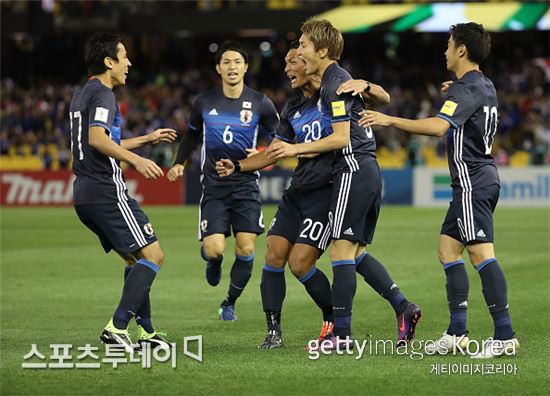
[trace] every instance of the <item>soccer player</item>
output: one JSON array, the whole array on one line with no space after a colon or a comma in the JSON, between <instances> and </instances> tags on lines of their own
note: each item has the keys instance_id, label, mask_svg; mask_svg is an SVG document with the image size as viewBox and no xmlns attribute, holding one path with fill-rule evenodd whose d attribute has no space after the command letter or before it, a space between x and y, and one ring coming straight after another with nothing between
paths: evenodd
<instances>
[{"instance_id":1,"label":"soccer player","mask_svg":"<svg viewBox=\"0 0 550 396\"><path fill-rule=\"evenodd\" d=\"M340 85L351 79L350 74L337 64L343 50L343 39L341 33L326 20L313 18L303 24L298 53L306 63L305 70L308 75L316 75L321 78L321 110L323 117L332 123L333 133L317 141L291 145L282 141L273 143L266 151L268 157L276 159L291 156L320 152L335 151L334 163L333 192L331 200L329 218L332 225L331 259L333 270L332 294L334 315L334 337L330 340L333 347L337 347L339 342L349 342L351 337L352 304L356 288L356 269L375 290L390 302L396 313L398 321L398 343L407 342L414 336L415 326L421 315L419 307L406 299L389 275L383 265L372 256L364 252L365 247L371 243L379 213L382 186L380 173L375 154L375 140L371 129L359 127L358 122L364 103L360 96L349 93L338 95L345 88Z\"/></svg>"},{"instance_id":2,"label":"soccer player","mask_svg":"<svg viewBox=\"0 0 550 396\"><path fill-rule=\"evenodd\" d=\"M222 79L222 87L215 88L199 95L194 102L189 119L189 128L179 147L175 163L168 173L167 178L172 181L182 176L185 162L193 150L202 142L201 165L202 194L199 215L199 238L203 243L200 256L206 261L206 279L211 286L217 286L221 279L221 270L226 241L232 230L235 236L235 259L230 274L229 290L219 309L219 319L229 321L236 320L235 303L251 277L254 257L254 246L256 238L264 229L257 173L239 173L223 179L216 173L215 164L219 158L244 159L249 151L255 149L259 131L272 135L278 127L279 117L272 102L264 95L244 85L244 76L248 67L248 55L238 42L225 42L215 56L216 70Z\"/></svg>"},{"instance_id":3,"label":"soccer player","mask_svg":"<svg viewBox=\"0 0 550 396\"><path fill-rule=\"evenodd\" d=\"M262 302L267 322L267 335L258 348L263 349L271 349L283 346L281 323L281 311L286 292L284 269L287 262L293 274L304 286L306 290L321 310L323 317L323 325L320 337L324 337L332 331L333 319L330 283L326 275L314 265L329 243L330 231L328 213L332 188L332 152L309 158L300 158L289 188L285 192L277 212L270 225L267 238L267 250L262 274L261 289ZM298 41L292 43L285 59L285 71L293 89L301 89L301 94L290 100L282 111L279 127L273 141L301 142L317 140L332 133L330 122L323 119L318 109L320 78L306 76L304 69L305 63L297 57ZM225 178L235 172L252 172L272 164L277 161L266 156L265 151L239 161L224 159L217 162L216 167L219 174Z\"/></svg>"},{"instance_id":4,"label":"soccer player","mask_svg":"<svg viewBox=\"0 0 550 396\"><path fill-rule=\"evenodd\" d=\"M153 162L128 151L149 144L155 144L161 141L173 142L177 133L171 129L158 129L145 136L121 140L121 119L113 88L125 84L127 74L131 64L120 38L116 35L105 33L96 33L87 40L85 46L85 59L90 77L86 84L75 92L70 105L71 147L73 159L73 171L76 176L74 183L74 203L76 212L82 222L97 235L106 253L114 249L127 263L124 273L125 281L121 299L115 313L102 332L100 339L107 344L121 344L128 352L133 349L127 329L130 320L135 317L138 327L138 343L147 342L155 346L169 347L165 339L155 331L151 321L149 290L164 260L164 255L150 222L135 200L129 197L119 162L123 161L133 165L146 179L156 179L164 175L162 170Z\"/></svg>"},{"instance_id":5,"label":"soccer player","mask_svg":"<svg viewBox=\"0 0 550 396\"><path fill-rule=\"evenodd\" d=\"M389 116L371 111L366 112L360 123L364 125L394 126L409 133L440 137L447 134L447 152L453 192L452 199L441 229L439 244L439 258L446 275L447 298L450 312L450 324L434 349L442 355L468 343L466 324L469 286L468 278L462 257L465 248L472 264L476 269L481 279L484 297L494 322L494 336L484 342L484 349L474 357L489 358L515 349L519 346L510 320L506 281L502 270L495 256L493 239L493 213L499 197L500 181L491 151L498 120L498 102L494 85L480 70L480 64L490 52L491 38L481 25L471 22L451 26L446 53L447 69L456 75L457 81L443 83L442 90L446 95L444 104L435 117L413 120Z\"/></svg>"}]
</instances>

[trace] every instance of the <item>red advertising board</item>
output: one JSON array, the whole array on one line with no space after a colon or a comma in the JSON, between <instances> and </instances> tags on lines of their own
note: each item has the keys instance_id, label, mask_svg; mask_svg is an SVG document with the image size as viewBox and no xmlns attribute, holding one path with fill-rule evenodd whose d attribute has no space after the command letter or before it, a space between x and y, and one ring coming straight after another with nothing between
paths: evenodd
<instances>
[{"instance_id":1,"label":"red advertising board","mask_svg":"<svg viewBox=\"0 0 550 396\"><path fill-rule=\"evenodd\" d=\"M69 171L8 171L0 173L1 189L0 187L1 206L63 206L72 205L74 175ZM141 204L146 205L179 205L184 203L184 186L183 179L175 183L170 182L164 177L157 180L147 180L135 170L126 170L124 174L129 194Z\"/></svg>"}]
</instances>

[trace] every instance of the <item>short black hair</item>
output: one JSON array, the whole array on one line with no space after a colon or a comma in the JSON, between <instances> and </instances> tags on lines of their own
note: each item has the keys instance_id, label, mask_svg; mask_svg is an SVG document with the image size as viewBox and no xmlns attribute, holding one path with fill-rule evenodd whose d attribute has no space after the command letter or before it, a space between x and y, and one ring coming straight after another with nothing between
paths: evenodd
<instances>
[{"instance_id":1,"label":"short black hair","mask_svg":"<svg viewBox=\"0 0 550 396\"><path fill-rule=\"evenodd\" d=\"M216 51L215 60L216 64L219 64L221 60L223 54L228 51L234 51L239 53L243 56L245 63L248 63L248 55L241 44L239 42L235 41L225 41L221 46L217 52Z\"/></svg>"},{"instance_id":2,"label":"short black hair","mask_svg":"<svg viewBox=\"0 0 550 396\"><path fill-rule=\"evenodd\" d=\"M450 34L454 41L456 46L465 45L468 51L468 59L477 64L481 64L489 54L491 49L491 35L484 29L483 25L472 22L468 23L463 23L452 25L450 28Z\"/></svg>"},{"instance_id":3,"label":"short black hair","mask_svg":"<svg viewBox=\"0 0 550 396\"><path fill-rule=\"evenodd\" d=\"M121 42L121 38L118 34L99 32L97 32L87 38L85 45L85 61L89 75L96 75L104 73L107 69L104 63L104 58L109 57L118 61L117 50L117 45Z\"/></svg>"},{"instance_id":4,"label":"short black hair","mask_svg":"<svg viewBox=\"0 0 550 396\"><path fill-rule=\"evenodd\" d=\"M298 49L299 47L299 40L293 40L289 45L289 50L294 49Z\"/></svg>"}]
</instances>

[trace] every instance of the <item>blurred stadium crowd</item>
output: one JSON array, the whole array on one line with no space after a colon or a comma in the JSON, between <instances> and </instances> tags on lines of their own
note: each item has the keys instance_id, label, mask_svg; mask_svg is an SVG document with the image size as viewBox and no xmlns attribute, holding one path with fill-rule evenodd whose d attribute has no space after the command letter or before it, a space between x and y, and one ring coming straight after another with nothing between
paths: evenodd
<instances>
[{"instance_id":1,"label":"blurred stadium crowd","mask_svg":"<svg viewBox=\"0 0 550 396\"><path fill-rule=\"evenodd\" d=\"M3 169L63 169L71 167L68 110L74 88L85 81L71 76L84 76L84 66L69 64L67 81L62 81L63 73L54 77L27 72L26 79L3 74L1 82L1 117L0 150ZM166 49L159 52L149 51L153 44L143 39L128 37L125 41L133 63L126 86L116 90L123 121L123 139L141 135L160 127L172 127L181 134L187 131L186 120L193 100L196 94L217 84L219 79L213 67L212 54L218 44L207 44L184 59L162 63L163 53L174 51L171 44L162 39L153 45ZM499 95L500 115L497 137L494 146L497 163L502 166L520 166L550 164L550 67L547 50L513 45L513 50L507 50L508 37L496 41L496 53L481 68L494 81ZM424 117L435 114L442 102L438 85L451 77L445 70L443 54L447 35L414 34L400 35L379 33L372 35L346 35L346 49L341 63L357 78L363 78L383 85L391 94L391 103L380 111L407 117ZM392 168L421 165L446 166L445 139L416 137L388 128L375 129L381 167ZM251 53L247 84L267 94L280 111L291 93L284 71L284 57L290 37L279 38L260 48L257 41ZM142 154L149 155L161 166L171 166L174 146L159 145L144 148ZM291 160L286 166L294 165Z\"/></svg>"}]
</instances>

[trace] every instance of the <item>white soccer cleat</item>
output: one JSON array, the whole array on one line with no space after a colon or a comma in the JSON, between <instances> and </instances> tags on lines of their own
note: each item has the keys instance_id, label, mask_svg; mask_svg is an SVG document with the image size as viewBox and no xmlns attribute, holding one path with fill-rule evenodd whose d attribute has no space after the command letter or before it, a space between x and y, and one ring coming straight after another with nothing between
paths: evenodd
<instances>
[{"instance_id":1,"label":"white soccer cleat","mask_svg":"<svg viewBox=\"0 0 550 396\"><path fill-rule=\"evenodd\" d=\"M515 356L519 347L519 343L516 338L505 340L494 340L493 338L489 338L482 343L482 349L476 354L471 356L471 358L478 359L483 359L494 358L502 356Z\"/></svg>"},{"instance_id":2,"label":"white soccer cleat","mask_svg":"<svg viewBox=\"0 0 550 396\"><path fill-rule=\"evenodd\" d=\"M434 340L434 344L426 345L426 352L430 354L436 354L445 355L449 353L453 353L459 350L465 351L468 345L469 339L466 334L458 336L454 335L449 335L448 333L444 332L441 338L435 341Z\"/></svg>"}]
</instances>

